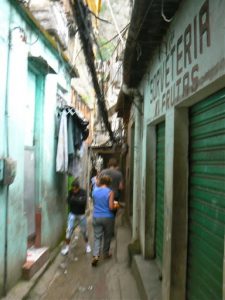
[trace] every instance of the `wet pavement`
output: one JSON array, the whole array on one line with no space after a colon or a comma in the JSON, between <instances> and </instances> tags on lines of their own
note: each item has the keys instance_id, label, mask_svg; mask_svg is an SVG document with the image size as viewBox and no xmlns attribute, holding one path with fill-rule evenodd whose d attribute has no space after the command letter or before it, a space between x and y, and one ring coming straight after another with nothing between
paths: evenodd
<instances>
[{"instance_id":1,"label":"wet pavement","mask_svg":"<svg viewBox=\"0 0 225 300\"><path fill-rule=\"evenodd\" d=\"M90 300L94 299L103 300L140 300L136 283L129 266L129 260L127 247L131 239L131 234L130 229L123 215L123 209L121 209L117 215L115 237L111 244L112 259L100 259L96 268L91 265L92 257L92 253L85 254L85 244L80 233L79 238L76 242L69 255L63 256L59 253L54 261L41 277L36 284L25 297L17 299L39 300L70 300L74 299L79 300L83 299ZM91 222L91 216L88 217L90 242L93 246L93 232Z\"/></svg>"}]
</instances>

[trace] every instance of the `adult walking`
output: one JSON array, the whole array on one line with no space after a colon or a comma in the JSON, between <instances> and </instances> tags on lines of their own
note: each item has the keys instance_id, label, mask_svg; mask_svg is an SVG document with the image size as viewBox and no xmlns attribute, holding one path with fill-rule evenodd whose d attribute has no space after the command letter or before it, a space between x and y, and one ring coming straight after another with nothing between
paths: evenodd
<instances>
[{"instance_id":1,"label":"adult walking","mask_svg":"<svg viewBox=\"0 0 225 300\"><path fill-rule=\"evenodd\" d=\"M113 211L114 207L114 193L109 187L111 183L111 179L108 175L104 175L99 178L99 185L93 191L93 218L94 240L93 255L92 266L96 266L98 263L100 255L102 240L103 242L103 248L102 250L103 254L103 258L108 258L112 257L110 251L109 253L111 240L113 235L115 215Z\"/></svg>"},{"instance_id":2,"label":"adult walking","mask_svg":"<svg viewBox=\"0 0 225 300\"><path fill-rule=\"evenodd\" d=\"M79 224L80 229L82 233L84 239L86 243L86 253L90 253L91 252L91 248L89 244L88 240L87 221L85 213L87 202L87 194L86 190L82 189L80 186L79 182L76 178L72 183L71 185L71 189L69 192L67 200L68 204L69 212L68 216L67 225L65 244L66 244L64 248L62 249L61 254L64 255L68 254L69 250L69 245L72 234L76 224Z\"/></svg>"},{"instance_id":3,"label":"adult walking","mask_svg":"<svg viewBox=\"0 0 225 300\"><path fill-rule=\"evenodd\" d=\"M117 201L119 201L121 197L121 193L124 187L123 181L123 177L122 172L118 170L118 163L116 158L110 158L108 164L108 168L102 170L100 174L100 177L104 175L108 175L111 179L111 182L110 187L114 193L114 199Z\"/></svg>"},{"instance_id":4,"label":"adult walking","mask_svg":"<svg viewBox=\"0 0 225 300\"><path fill-rule=\"evenodd\" d=\"M92 170L92 175L90 181L90 195L92 198L92 193L97 184L97 178L98 172L95 168L93 169Z\"/></svg>"}]
</instances>

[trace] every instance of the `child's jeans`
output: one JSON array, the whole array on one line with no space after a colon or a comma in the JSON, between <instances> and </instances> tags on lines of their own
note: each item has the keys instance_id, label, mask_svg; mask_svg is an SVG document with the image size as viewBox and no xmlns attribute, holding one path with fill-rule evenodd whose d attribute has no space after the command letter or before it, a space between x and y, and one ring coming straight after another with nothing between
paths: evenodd
<instances>
[{"instance_id":1,"label":"child's jeans","mask_svg":"<svg viewBox=\"0 0 225 300\"><path fill-rule=\"evenodd\" d=\"M75 226L79 226L85 241L87 242L88 240L87 226L87 222L85 214L81 215L76 215L72 213L69 213L67 221L66 239L70 239L72 235L73 231L75 227Z\"/></svg>"}]
</instances>

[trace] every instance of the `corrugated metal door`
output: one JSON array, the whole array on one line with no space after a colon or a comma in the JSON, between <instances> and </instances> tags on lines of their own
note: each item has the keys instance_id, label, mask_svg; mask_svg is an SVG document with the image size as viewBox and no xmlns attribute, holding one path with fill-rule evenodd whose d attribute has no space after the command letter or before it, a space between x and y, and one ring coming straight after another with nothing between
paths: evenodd
<instances>
[{"instance_id":1,"label":"corrugated metal door","mask_svg":"<svg viewBox=\"0 0 225 300\"><path fill-rule=\"evenodd\" d=\"M223 90L192 107L190 111L190 171L189 194L189 217L188 232L189 236L188 251L187 282L187 299L190 300L222 300L222 288L224 245L225 211L225 90Z\"/></svg>"},{"instance_id":2,"label":"corrugated metal door","mask_svg":"<svg viewBox=\"0 0 225 300\"><path fill-rule=\"evenodd\" d=\"M159 124L156 129L156 257L159 262L162 263L163 245L164 220L164 176L165 154L165 124L164 122L160 124Z\"/></svg>"}]
</instances>

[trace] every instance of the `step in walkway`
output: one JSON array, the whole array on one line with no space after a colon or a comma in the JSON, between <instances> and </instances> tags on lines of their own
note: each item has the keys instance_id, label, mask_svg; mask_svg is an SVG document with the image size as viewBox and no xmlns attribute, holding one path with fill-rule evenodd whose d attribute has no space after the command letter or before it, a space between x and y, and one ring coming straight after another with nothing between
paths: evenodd
<instances>
[{"instance_id":1,"label":"step in walkway","mask_svg":"<svg viewBox=\"0 0 225 300\"><path fill-rule=\"evenodd\" d=\"M32 247L27 249L27 254L26 261L23 266L22 269L22 274L23 279L28 280L29 280L33 277L35 273L39 271L48 260L49 258L49 251L48 247L42 247L40 248Z\"/></svg>"}]
</instances>

